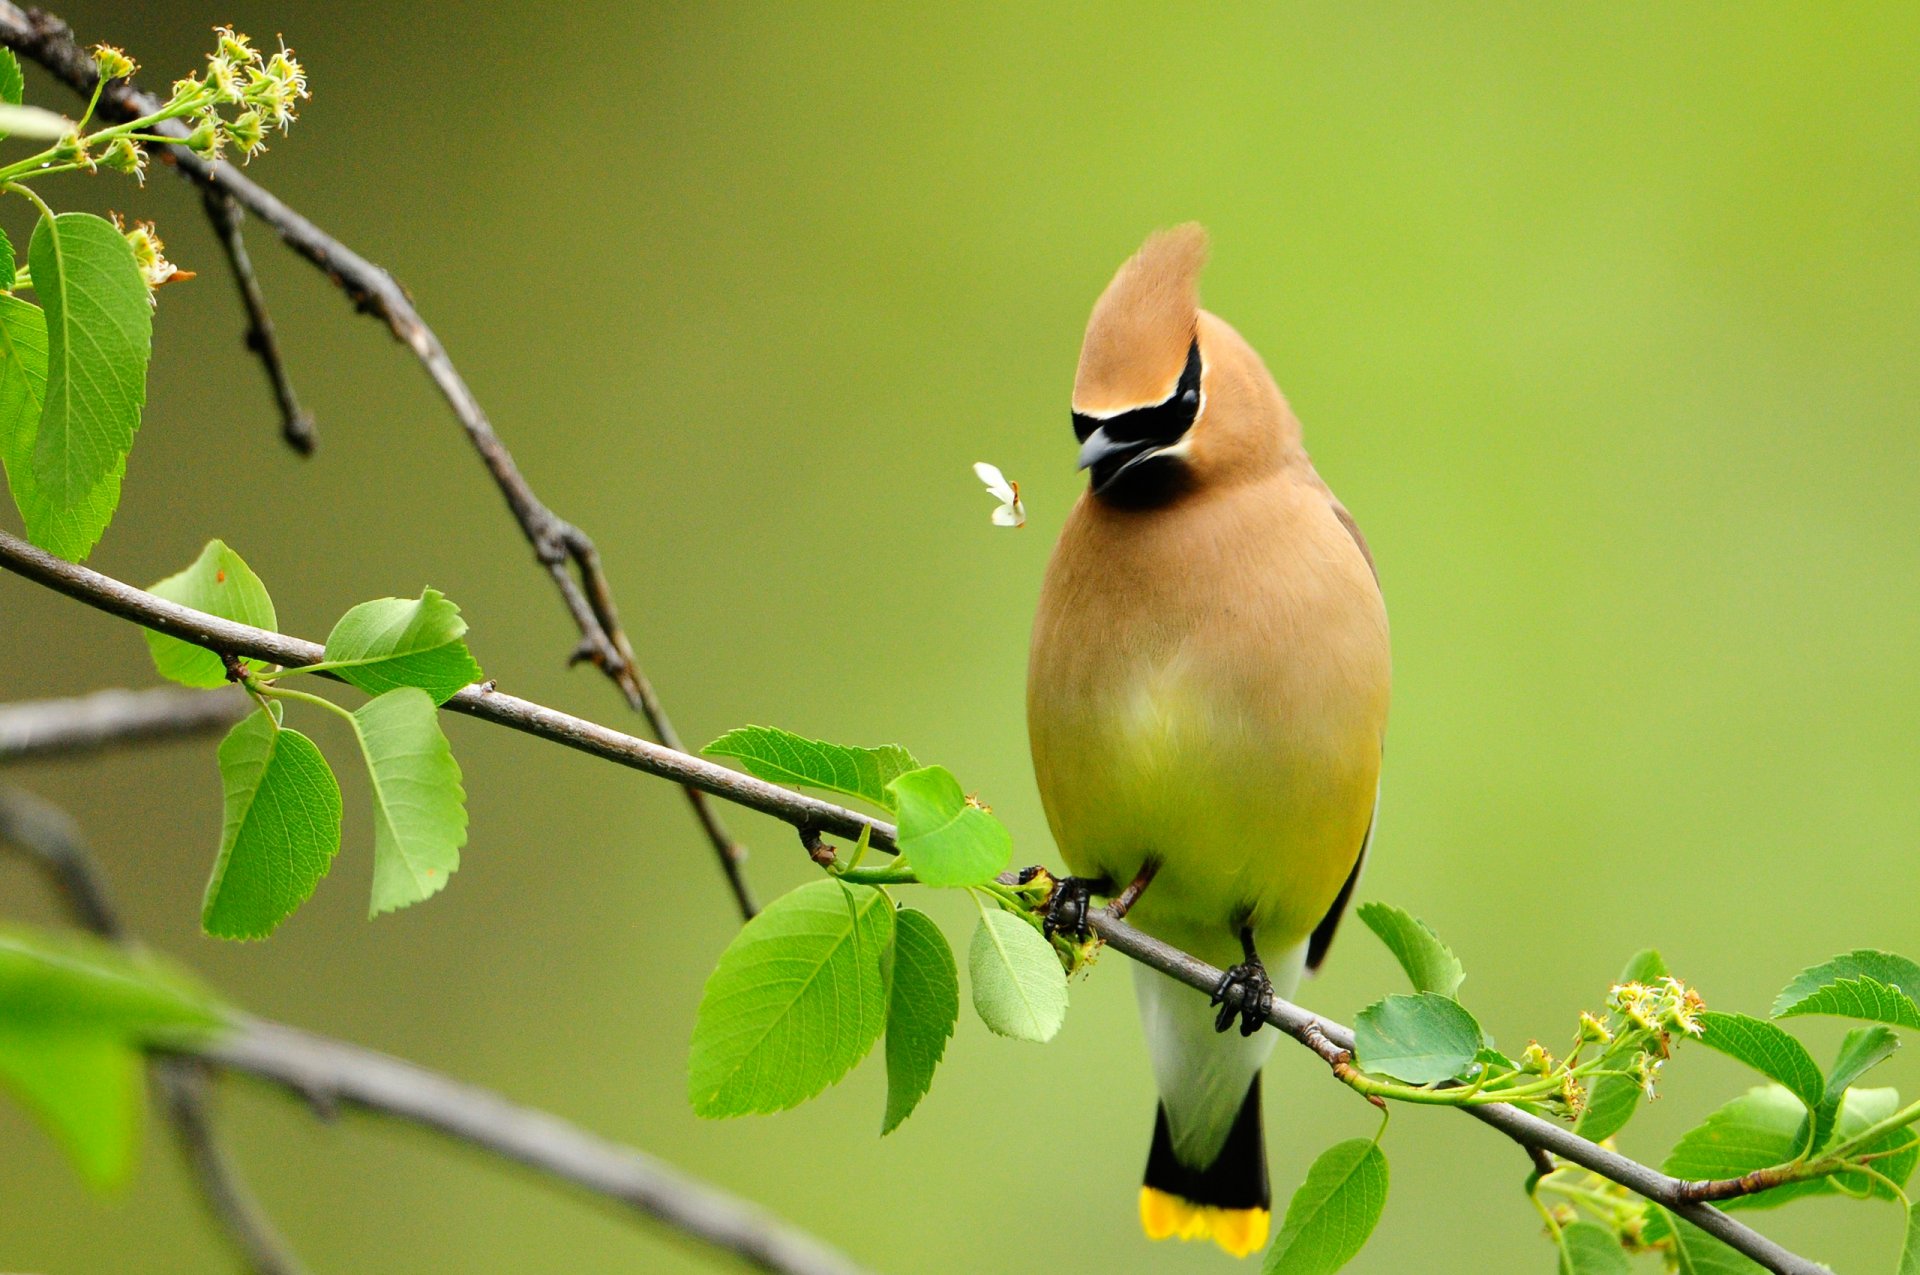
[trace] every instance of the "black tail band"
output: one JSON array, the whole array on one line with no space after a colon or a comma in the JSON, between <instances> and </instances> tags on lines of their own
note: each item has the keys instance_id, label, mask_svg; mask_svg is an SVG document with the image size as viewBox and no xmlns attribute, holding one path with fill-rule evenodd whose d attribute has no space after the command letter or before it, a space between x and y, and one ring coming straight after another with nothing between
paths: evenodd
<instances>
[{"instance_id":1,"label":"black tail band","mask_svg":"<svg viewBox=\"0 0 1920 1275\"><path fill-rule=\"evenodd\" d=\"M1221 1151L1210 1165L1197 1170L1181 1162L1175 1154L1164 1104L1158 1108L1152 1145L1143 1184L1195 1204L1228 1209L1269 1208L1271 1200L1264 1143L1260 1078L1256 1073Z\"/></svg>"}]
</instances>

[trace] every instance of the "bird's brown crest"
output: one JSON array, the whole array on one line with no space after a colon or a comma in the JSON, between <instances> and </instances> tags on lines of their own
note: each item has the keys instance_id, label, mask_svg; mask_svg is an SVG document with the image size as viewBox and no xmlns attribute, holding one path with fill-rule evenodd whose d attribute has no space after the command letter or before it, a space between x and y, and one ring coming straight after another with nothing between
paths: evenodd
<instances>
[{"instance_id":1,"label":"bird's brown crest","mask_svg":"<svg viewBox=\"0 0 1920 1275\"><path fill-rule=\"evenodd\" d=\"M1195 222L1154 233L1120 269L1096 303L1088 325L1073 391L1073 409L1085 413L1104 414L1159 402L1169 394L1177 382L1195 334L1198 318L1197 276L1207 257L1208 241L1204 229Z\"/></svg>"}]
</instances>

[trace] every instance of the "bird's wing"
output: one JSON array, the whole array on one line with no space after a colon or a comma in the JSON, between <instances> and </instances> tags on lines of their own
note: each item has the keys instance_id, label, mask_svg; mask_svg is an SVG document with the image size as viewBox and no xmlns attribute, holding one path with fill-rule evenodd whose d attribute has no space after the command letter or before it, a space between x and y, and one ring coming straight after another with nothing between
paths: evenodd
<instances>
[{"instance_id":1,"label":"bird's wing","mask_svg":"<svg viewBox=\"0 0 1920 1275\"><path fill-rule=\"evenodd\" d=\"M1377 785L1374 809L1359 854L1349 875L1328 911L1312 932L1308 940L1305 968L1309 972L1316 972L1325 960L1363 870L1377 823L1379 790Z\"/></svg>"},{"instance_id":2,"label":"bird's wing","mask_svg":"<svg viewBox=\"0 0 1920 1275\"><path fill-rule=\"evenodd\" d=\"M1347 509L1337 500L1330 497L1331 505L1336 517L1355 542L1378 584L1378 572L1367 542L1356 521Z\"/></svg>"}]
</instances>

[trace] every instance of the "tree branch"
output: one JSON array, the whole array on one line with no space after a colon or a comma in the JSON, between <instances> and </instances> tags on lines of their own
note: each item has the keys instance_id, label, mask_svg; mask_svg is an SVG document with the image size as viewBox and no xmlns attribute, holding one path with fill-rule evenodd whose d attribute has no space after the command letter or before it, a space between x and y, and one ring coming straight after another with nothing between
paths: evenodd
<instances>
[{"instance_id":1,"label":"tree branch","mask_svg":"<svg viewBox=\"0 0 1920 1275\"><path fill-rule=\"evenodd\" d=\"M858 1275L854 1263L754 1207L687 1178L650 1157L602 1139L549 1114L520 1106L490 1091L453 1080L383 1054L261 1020L242 1018L232 1034L184 1048L194 1057L224 1070L243 1073L279 1086L324 1109L344 1104L414 1123L576 1185L736 1255L760 1269L802 1275Z\"/></svg>"},{"instance_id":2,"label":"tree branch","mask_svg":"<svg viewBox=\"0 0 1920 1275\"><path fill-rule=\"evenodd\" d=\"M635 659L594 544L581 530L561 519L538 498L434 332L424 322L401 286L384 270L358 255L227 163L209 164L179 145L159 149L178 171L206 191L226 197L273 228L290 248L326 273L360 311L381 318L395 337L413 352L451 408L560 594L582 637L575 658L593 662L620 690L631 708L644 714L655 737L680 752L677 733ZM92 93L98 77L91 58L76 42L68 25L58 16L0 0L0 42L41 65L83 96ZM701 791L688 786L686 796L715 853L742 917L750 918L756 909L743 872L745 849L732 838ZM109 84L99 98L98 114L125 121L156 110L160 101L122 79ZM163 134L184 137L187 129L176 120L155 126Z\"/></svg>"},{"instance_id":3,"label":"tree branch","mask_svg":"<svg viewBox=\"0 0 1920 1275\"><path fill-rule=\"evenodd\" d=\"M210 692L167 687L139 691L105 690L75 698L17 702L0 706L0 763L81 754L137 742L202 735L223 730L247 715L253 705L237 687Z\"/></svg>"},{"instance_id":4,"label":"tree branch","mask_svg":"<svg viewBox=\"0 0 1920 1275\"><path fill-rule=\"evenodd\" d=\"M210 223L223 248L249 318L249 326L244 338L247 347L262 363L282 415L282 438L301 456L311 456L317 443L313 416L300 406L278 345L275 329L246 247L242 227L244 213L232 197L210 187L202 189L203 201Z\"/></svg>"},{"instance_id":5,"label":"tree branch","mask_svg":"<svg viewBox=\"0 0 1920 1275\"><path fill-rule=\"evenodd\" d=\"M873 848L893 853L898 835L891 824L739 774L689 755L508 695L471 686L447 702L447 708L501 724L686 785L783 820L801 831L853 838L867 828ZM1547 1152L1583 1167L1665 1207L1779 1275L1824 1275L1824 1268L1789 1251L1695 1196L1696 1186L1619 1155L1560 1126L1504 1103L1463 1108L1534 1155ZM215 650L294 666L318 661L320 646L211 616L163 600L86 568L55 558L0 531L0 565L100 609ZM1223 972L1102 912L1091 918L1095 931L1113 950L1207 992L1220 981ZM1266 1020L1337 1068L1351 1065L1352 1034L1346 1027L1276 997Z\"/></svg>"},{"instance_id":6,"label":"tree branch","mask_svg":"<svg viewBox=\"0 0 1920 1275\"><path fill-rule=\"evenodd\" d=\"M197 1061L159 1056L150 1060L149 1076L176 1134L181 1151L208 1207L256 1275L302 1275L303 1268L239 1176L210 1119L204 1069ZM99 871L73 823L63 811L21 792L0 786L0 843L11 844L42 871L64 898L76 921L90 932L124 945L129 942Z\"/></svg>"}]
</instances>

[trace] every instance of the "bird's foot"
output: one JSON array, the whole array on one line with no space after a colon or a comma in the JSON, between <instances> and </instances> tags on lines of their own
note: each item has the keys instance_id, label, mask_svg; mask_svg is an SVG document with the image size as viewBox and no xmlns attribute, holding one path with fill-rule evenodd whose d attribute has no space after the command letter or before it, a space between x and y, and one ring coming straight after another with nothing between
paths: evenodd
<instances>
[{"instance_id":1,"label":"bird's foot","mask_svg":"<svg viewBox=\"0 0 1920 1275\"><path fill-rule=\"evenodd\" d=\"M1215 987L1209 1003L1221 1007L1215 1021L1216 1031L1227 1032L1237 1016L1240 1020L1240 1031L1243 1036L1252 1036L1265 1021L1274 1001L1274 988L1263 965L1256 960L1235 965L1227 970Z\"/></svg>"},{"instance_id":2,"label":"bird's foot","mask_svg":"<svg viewBox=\"0 0 1920 1275\"><path fill-rule=\"evenodd\" d=\"M1045 876L1052 882L1046 900L1042 932L1049 938L1059 934L1075 942L1084 942L1090 938L1089 914L1092 896L1109 888L1109 883L1102 879L1069 876L1053 877L1045 868L1037 866L1023 870L1018 876L1017 883L1024 885Z\"/></svg>"}]
</instances>

